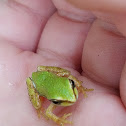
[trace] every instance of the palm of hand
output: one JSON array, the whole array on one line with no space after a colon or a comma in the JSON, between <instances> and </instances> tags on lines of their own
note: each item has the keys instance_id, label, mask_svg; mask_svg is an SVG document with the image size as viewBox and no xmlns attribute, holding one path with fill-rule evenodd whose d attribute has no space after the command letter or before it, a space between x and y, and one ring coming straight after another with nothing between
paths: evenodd
<instances>
[{"instance_id":1,"label":"palm of hand","mask_svg":"<svg viewBox=\"0 0 126 126\"><path fill-rule=\"evenodd\" d=\"M68 108L64 108L65 112L73 112L72 120L74 125L83 126L81 125L90 126L124 126L125 122L126 114L124 106L118 94L118 89L116 90L119 87L114 83L118 83L119 75L118 73L110 79L105 76L107 74L114 74L109 71L110 68L104 68L104 62L102 68L107 70L102 70L98 67L99 73L102 71L106 73L100 76L101 80L98 79L92 76L91 71L96 77L98 73L96 72L97 68L94 69L101 60L97 59L97 61L91 57L90 53L96 57L96 53L94 53L89 44L93 44L90 41L88 45L87 41L90 40L91 41L92 34L97 27L97 20L92 26L90 32L88 36L91 36L86 39L91 23L90 22L82 23L74 22L59 16L56 11L52 4L49 0L43 1L39 0L32 3L32 2L27 3L23 2L21 4L14 2L0 2L1 6L0 13L4 12L0 22L0 35L1 39L0 43L1 47L0 54L0 76L1 80L0 97L1 104L0 105L0 124L8 126L25 125L29 125L31 126L38 125L36 126L47 125L52 122L47 122L43 119L38 119L36 114L33 108L30 103L28 98L25 79L31 75L32 71L36 71L36 67L39 65L49 65L54 66L54 65L66 67L74 72L71 72L83 81L85 87L93 88L96 90L92 93L91 93L87 99L80 97L77 103L73 106ZM82 57L82 67L84 72L81 75L74 70L80 71L81 55ZM111 86L105 86L102 80L106 80ZM86 42L84 51L82 52L85 38ZM121 65L124 60L124 59L117 64ZM92 65L88 62L92 59ZM55 14L50 18L50 17L54 12ZM48 22L45 27L44 27L47 20ZM119 46L121 50L123 46ZM88 51L91 50L89 55ZM91 77L92 79L97 81L92 81ZM39 39L41 34L41 39ZM100 83L95 82L100 81ZM58 110L62 113L62 111Z\"/></svg>"}]
</instances>

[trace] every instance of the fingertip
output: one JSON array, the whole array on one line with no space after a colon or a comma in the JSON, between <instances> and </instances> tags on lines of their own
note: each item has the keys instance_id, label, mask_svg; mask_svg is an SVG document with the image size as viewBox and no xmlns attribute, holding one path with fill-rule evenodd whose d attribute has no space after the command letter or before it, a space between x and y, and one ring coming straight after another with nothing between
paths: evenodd
<instances>
[{"instance_id":1,"label":"fingertip","mask_svg":"<svg viewBox=\"0 0 126 126\"><path fill-rule=\"evenodd\" d=\"M65 0L70 3L76 7L84 10L86 9L88 10L103 11L118 12L120 12L125 11L125 1L121 0L123 1L117 0L110 0L112 1L108 0L86 0L88 1L82 0Z\"/></svg>"}]
</instances>

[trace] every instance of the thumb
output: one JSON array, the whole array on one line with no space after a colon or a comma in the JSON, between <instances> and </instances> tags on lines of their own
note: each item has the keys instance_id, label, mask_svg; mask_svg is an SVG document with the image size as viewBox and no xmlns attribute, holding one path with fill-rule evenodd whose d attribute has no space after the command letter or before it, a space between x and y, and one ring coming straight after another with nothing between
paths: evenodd
<instances>
[{"instance_id":1,"label":"thumb","mask_svg":"<svg viewBox=\"0 0 126 126\"><path fill-rule=\"evenodd\" d=\"M99 11L99 10L102 11L110 11L117 12L115 11L121 12L125 10L126 10L126 1L124 0L66 0L69 2L79 8L84 9Z\"/></svg>"}]
</instances>

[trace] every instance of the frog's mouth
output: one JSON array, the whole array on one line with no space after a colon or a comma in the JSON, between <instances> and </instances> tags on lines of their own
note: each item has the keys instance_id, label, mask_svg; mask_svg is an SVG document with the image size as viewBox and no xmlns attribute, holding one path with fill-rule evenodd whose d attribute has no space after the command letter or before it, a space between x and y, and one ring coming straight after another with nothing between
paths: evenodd
<instances>
[{"instance_id":1,"label":"frog's mouth","mask_svg":"<svg viewBox=\"0 0 126 126\"><path fill-rule=\"evenodd\" d=\"M63 106L69 106L74 104L76 102L72 102L65 100L67 101L63 100L65 101L61 100L58 100L52 99L50 101L56 105Z\"/></svg>"}]
</instances>

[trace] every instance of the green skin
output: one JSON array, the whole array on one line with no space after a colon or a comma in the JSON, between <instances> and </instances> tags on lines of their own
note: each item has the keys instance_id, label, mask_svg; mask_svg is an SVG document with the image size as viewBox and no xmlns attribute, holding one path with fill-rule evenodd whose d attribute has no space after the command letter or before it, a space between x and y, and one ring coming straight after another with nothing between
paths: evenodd
<instances>
[{"instance_id":1,"label":"green skin","mask_svg":"<svg viewBox=\"0 0 126 126\"><path fill-rule=\"evenodd\" d=\"M55 74L51 72L45 71L36 71L38 72L33 72L32 75L32 80L34 83L34 87L39 94L41 96L45 97L49 100L61 101L62 102L68 102L68 106L70 102L71 103L75 103L76 101L76 97L71 84L68 78L64 77L60 77ZM75 94L78 95L78 93Z\"/></svg>"}]
</instances>

